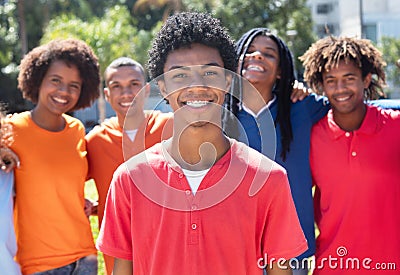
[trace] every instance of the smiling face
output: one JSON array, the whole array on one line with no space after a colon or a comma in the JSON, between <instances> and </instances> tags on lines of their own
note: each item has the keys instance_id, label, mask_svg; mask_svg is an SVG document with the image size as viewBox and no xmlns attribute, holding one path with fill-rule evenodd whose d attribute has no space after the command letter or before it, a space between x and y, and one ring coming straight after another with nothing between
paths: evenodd
<instances>
[{"instance_id":1,"label":"smiling face","mask_svg":"<svg viewBox=\"0 0 400 275\"><path fill-rule=\"evenodd\" d=\"M136 66L123 66L116 68L110 68L107 74L106 80L107 88L104 89L105 97L113 109L116 113L118 118L123 120L128 111L130 115L134 115L137 112L142 112L144 107L146 96L147 98L148 92L140 90L144 87L145 83L144 75L140 68Z\"/></svg>"},{"instance_id":2,"label":"smiling face","mask_svg":"<svg viewBox=\"0 0 400 275\"><path fill-rule=\"evenodd\" d=\"M56 60L50 65L43 79L39 89L39 96L36 110L51 115L60 115L69 111L76 105L79 99L83 82L78 69L75 65L70 65L61 60Z\"/></svg>"},{"instance_id":3,"label":"smiling face","mask_svg":"<svg viewBox=\"0 0 400 275\"><path fill-rule=\"evenodd\" d=\"M347 63L343 61L339 61L338 67L333 68L329 71L322 72L323 88L325 93L328 98L333 110L334 115L362 114L365 110L364 101L364 89L368 88L371 80L371 76L369 73L363 80L361 69L352 62Z\"/></svg>"},{"instance_id":4,"label":"smiling face","mask_svg":"<svg viewBox=\"0 0 400 275\"><path fill-rule=\"evenodd\" d=\"M201 126L211 122L219 125L221 121L221 106L224 101L224 97L229 85L230 76L226 74L223 61L217 49L200 44L193 44L188 48L181 48L169 53L164 67L164 73L163 78L158 81L163 96L167 98L171 106L175 113L175 120L183 121L187 124L193 126Z\"/></svg>"},{"instance_id":5,"label":"smiling face","mask_svg":"<svg viewBox=\"0 0 400 275\"><path fill-rule=\"evenodd\" d=\"M263 35L259 35L252 41L245 56L242 72L242 76L254 85L260 84L264 86L272 87L275 82L277 78L280 78L280 73L279 64L280 60L278 47L275 41L268 37Z\"/></svg>"}]
</instances>

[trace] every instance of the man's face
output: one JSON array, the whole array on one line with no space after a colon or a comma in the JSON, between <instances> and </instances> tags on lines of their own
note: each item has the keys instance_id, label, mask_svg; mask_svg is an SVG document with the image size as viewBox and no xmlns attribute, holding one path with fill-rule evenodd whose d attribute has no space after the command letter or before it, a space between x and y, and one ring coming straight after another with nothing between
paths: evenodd
<instances>
[{"instance_id":1,"label":"man's face","mask_svg":"<svg viewBox=\"0 0 400 275\"><path fill-rule=\"evenodd\" d=\"M338 114L349 114L364 110L364 89L368 87L371 80L371 75L369 74L363 80L361 69L352 62L347 63L344 61L340 61L337 68L333 68L329 71L324 71L322 74L323 86L324 92L328 98L334 112Z\"/></svg>"},{"instance_id":2,"label":"man's face","mask_svg":"<svg viewBox=\"0 0 400 275\"><path fill-rule=\"evenodd\" d=\"M134 114L136 111L140 112L143 110L145 101L147 94L144 89L141 93L141 89L145 86L145 81L143 73L138 66L121 66L121 67L110 69L107 75L106 83L107 87L104 91L106 100L110 103L111 106L118 116L125 117L130 107L130 114Z\"/></svg>"},{"instance_id":3,"label":"man's face","mask_svg":"<svg viewBox=\"0 0 400 275\"><path fill-rule=\"evenodd\" d=\"M181 48L169 53L164 67L164 73L163 78L158 81L163 96L168 99L171 106L175 113L174 117L192 126L200 126L210 122L220 124L221 116L221 106L224 101L224 97L230 83L230 75L226 74L221 56L217 49L200 44L192 44L190 48Z\"/></svg>"}]
</instances>

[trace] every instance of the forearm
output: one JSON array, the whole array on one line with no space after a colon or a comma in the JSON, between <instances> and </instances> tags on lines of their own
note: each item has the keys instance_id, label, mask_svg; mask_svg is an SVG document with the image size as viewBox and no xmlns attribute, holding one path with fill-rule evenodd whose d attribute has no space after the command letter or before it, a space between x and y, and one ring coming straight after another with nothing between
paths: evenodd
<instances>
[{"instance_id":1,"label":"forearm","mask_svg":"<svg viewBox=\"0 0 400 275\"><path fill-rule=\"evenodd\" d=\"M287 261L283 263L281 262L277 263L273 263L270 267L270 265L267 266L267 274L270 275L293 275L292 270L289 265L288 261Z\"/></svg>"},{"instance_id":2,"label":"forearm","mask_svg":"<svg viewBox=\"0 0 400 275\"><path fill-rule=\"evenodd\" d=\"M133 273L133 265L132 261L122 259L118 258L115 258L113 272L112 274L115 275L132 275Z\"/></svg>"}]
</instances>

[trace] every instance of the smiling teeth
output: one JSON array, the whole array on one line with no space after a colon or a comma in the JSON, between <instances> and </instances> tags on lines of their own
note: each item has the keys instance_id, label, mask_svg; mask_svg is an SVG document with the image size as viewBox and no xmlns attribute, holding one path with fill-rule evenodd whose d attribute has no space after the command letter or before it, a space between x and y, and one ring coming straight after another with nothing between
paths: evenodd
<instances>
[{"instance_id":1,"label":"smiling teeth","mask_svg":"<svg viewBox=\"0 0 400 275\"><path fill-rule=\"evenodd\" d=\"M342 102L340 101L345 101L349 99L350 97L351 96L347 96L345 97L337 97L336 100Z\"/></svg>"},{"instance_id":2,"label":"smiling teeth","mask_svg":"<svg viewBox=\"0 0 400 275\"><path fill-rule=\"evenodd\" d=\"M67 100L61 98L55 97L53 97L53 100L57 102L57 103L66 104L67 102Z\"/></svg>"},{"instance_id":3,"label":"smiling teeth","mask_svg":"<svg viewBox=\"0 0 400 275\"><path fill-rule=\"evenodd\" d=\"M120 103L121 106L125 107L129 107L130 106L132 102L126 102L124 103Z\"/></svg>"},{"instance_id":4,"label":"smiling teeth","mask_svg":"<svg viewBox=\"0 0 400 275\"><path fill-rule=\"evenodd\" d=\"M262 71L264 71L262 67L255 65L249 65L247 68L247 70L256 71L264 72Z\"/></svg>"},{"instance_id":5,"label":"smiling teeth","mask_svg":"<svg viewBox=\"0 0 400 275\"><path fill-rule=\"evenodd\" d=\"M186 104L187 105L194 108L199 108L205 106L210 102L206 101L187 101Z\"/></svg>"}]
</instances>

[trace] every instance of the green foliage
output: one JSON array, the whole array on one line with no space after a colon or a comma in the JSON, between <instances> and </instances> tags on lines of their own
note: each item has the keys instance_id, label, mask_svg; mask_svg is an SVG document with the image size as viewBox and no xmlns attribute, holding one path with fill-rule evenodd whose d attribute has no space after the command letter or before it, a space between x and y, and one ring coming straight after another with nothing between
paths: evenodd
<instances>
[{"instance_id":1,"label":"green foliage","mask_svg":"<svg viewBox=\"0 0 400 275\"><path fill-rule=\"evenodd\" d=\"M147 60L146 52L152 36L147 32L143 31L139 31L132 25L130 14L126 7L117 5L111 8L107 9L103 17L92 17L90 21L84 21L71 14L64 14L51 20L46 28L41 42L44 43L52 39L59 38L74 37L82 40L92 47L99 59L102 73L107 65L114 59L121 56L129 56L143 63Z\"/></svg>"},{"instance_id":2,"label":"green foliage","mask_svg":"<svg viewBox=\"0 0 400 275\"><path fill-rule=\"evenodd\" d=\"M3 71L5 66L7 66L13 61L14 51L17 44L19 38L18 35L18 24L16 16L16 0L10 1L0 6L0 65Z\"/></svg>"},{"instance_id":3,"label":"green foliage","mask_svg":"<svg viewBox=\"0 0 400 275\"><path fill-rule=\"evenodd\" d=\"M379 47L383 54L384 59L387 64L386 70L387 82L393 85L393 87L388 86L387 93L390 94L397 86L397 90L399 90L400 84L400 68L396 66L396 62L400 59L400 40L392 37L382 37L381 45Z\"/></svg>"}]
</instances>

